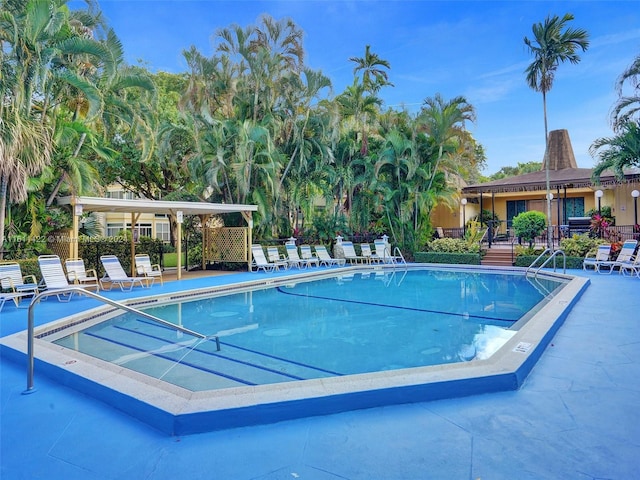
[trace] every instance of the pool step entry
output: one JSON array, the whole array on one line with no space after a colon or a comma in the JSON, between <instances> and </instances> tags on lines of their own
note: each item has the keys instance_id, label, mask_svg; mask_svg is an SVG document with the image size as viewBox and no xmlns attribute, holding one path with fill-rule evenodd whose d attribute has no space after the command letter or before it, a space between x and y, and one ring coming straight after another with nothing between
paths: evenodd
<instances>
[{"instance_id":1,"label":"pool step entry","mask_svg":"<svg viewBox=\"0 0 640 480\"><path fill-rule=\"evenodd\" d=\"M34 341L35 333L34 310L35 306L39 304L42 299L54 295L58 296L63 295L69 295L69 300L75 294L88 296L109 305L136 315L170 330L197 338L199 338L203 341L214 340L217 351L221 350L218 336L207 336L154 316L125 304L117 302L79 286L70 286L65 288L46 290L34 296L28 308L28 322L27 345L28 355L27 388L23 393L28 394L34 391Z\"/></svg>"},{"instance_id":2,"label":"pool step entry","mask_svg":"<svg viewBox=\"0 0 640 480\"><path fill-rule=\"evenodd\" d=\"M132 315L91 327L74 335L57 340L57 344L171 383L193 391L211 390L336 376L340 374L256 351L236 345L193 336Z\"/></svg>"}]
</instances>

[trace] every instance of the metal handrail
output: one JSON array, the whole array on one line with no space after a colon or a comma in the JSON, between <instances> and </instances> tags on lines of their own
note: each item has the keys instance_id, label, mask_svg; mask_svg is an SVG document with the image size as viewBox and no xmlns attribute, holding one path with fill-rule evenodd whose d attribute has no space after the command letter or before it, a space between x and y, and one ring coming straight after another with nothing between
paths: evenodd
<instances>
[{"instance_id":1,"label":"metal handrail","mask_svg":"<svg viewBox=\"0 0 640 480\"><path fill-rule=\"evenodd\" d=\"M401 259L402 263L406 265L406 261L400 249L396 246L395 248L394 246L394 253L393 258L397 258L398 257ZM394 263L396 263L395 261Z\"/></svg>"},{"instance_id":2,"label":"metal handrail","mask_svg":"<svg viewBox=\"0 0 640 480\"><path fill-rule=\"evenodd\" d=\"M563 273L566 273L566 256L564 252L560 249L553 251L553 249L547 248L539 255L525 271L526 276L529 272L538 261L548 253L552 253L539 267L535 269L534 277L537 277L538 272L543 268L553 259L554 261L554 272L556 268L555 257L560 254L563 256Z\"/></svg>"},{"instance_id":3,"label":"metal handrail","mask_svg":"<svg viewBox=\"0 0 640 480\"><path fill-rule=\"evenodd\" d=\"M75 286L69 286L71 287L41 292L34 296L28 308L28 324L27 353L28 357L27 388L23 393L27 394L34 391L33 383L34 371L34 315L33 313L35 305L39 303L41 299L46 297L68 293L72 294L75 293L88 296L120 309L130 312L187 334L207 340L215 339L217 351L221 350L218 336L213 335L209 336L191 330L154 316L137 309L102 296L88 290L83 287Z\"/></svg>"}]
</instances>

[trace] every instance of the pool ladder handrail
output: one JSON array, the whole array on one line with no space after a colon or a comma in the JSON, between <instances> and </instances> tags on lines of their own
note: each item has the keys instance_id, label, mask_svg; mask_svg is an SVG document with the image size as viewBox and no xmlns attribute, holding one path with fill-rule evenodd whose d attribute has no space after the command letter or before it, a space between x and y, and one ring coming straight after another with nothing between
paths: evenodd
<instances>
[{"instance_id":1,"label":"pool ladder handrail","mask_svg":"<svg viewBox=\"0 0 640 480\"><path fill-rule=\"evenodd\" d=\"M34 389L34 333L35 329L34 322L34 308L40 301L43 298L55 295L77 293L81 295L86 295L102 302L135 314L163 325L190 335L206 340L214 339L216 343L216 349L220 352L220 342L218 336L208 336L154 316L137 309L90 291L83 287L77 286L69 286L71 287L40 292L32 298L31 302L28 308L28 321L27 354L28 358L27 387L23 394L33 393Z\"/></svg>"},{"instance_id":2,"label":"pool ladder handrail","mask_svg":"<svg viewBox=\"0 0 640 480\"><path fill-rule=\"evenodd\" d=\"M537 277L538 272L543 268L553 259L554 271L555 272L556 268L556 264L555 260L557 255L562 255L563 259L563 273L566 273L566 256L563 250L560 249L554 250L550 248L546 248L531 264L525 271L525 275L528 275L529 273L540 259L550 252L551 254L540 266L536 268L534 273L534 277Z\"/></svg>"},{"instance_id":3,"label":"pool ladder handrail","mask_svg":"<svg viewBox=\"0 0 640 480\"><path fill-rule=\"evenodd\" d=\"M392 258L394 259L394 264L401 263L403 263L405 266L407 263L399 247L395 246L394 249L394 253ZM402 261L400 262L397 261L398 257Z\"/></svg>"}]
</instances>

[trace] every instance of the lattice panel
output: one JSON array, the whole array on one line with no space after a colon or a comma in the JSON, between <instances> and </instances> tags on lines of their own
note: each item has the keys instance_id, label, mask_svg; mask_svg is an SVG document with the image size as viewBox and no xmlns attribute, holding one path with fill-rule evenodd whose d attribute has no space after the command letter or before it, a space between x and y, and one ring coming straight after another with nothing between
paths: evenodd
<instances>
[{"instance_id":1,"label":"lattice panel","mask_svg":"<svg viewBox=\"0 0 640 480\"><path fill-rule=\"evenodd\" d=\"M62 231L52 234L47 237L47 248L54 254L59 256L62 261L70 257L71 235L71 230L67 231Z\"/></svg>"},{"instance_id":2,"label":"lattice panel","mask_svg":"<svg viewBox=\"0 0 640 480\"><path fill-rule=\"evenodd\" d=\"M220 228L208 228L205 237L206 237L205 260L217 262L248 262L248 228L244 227L222 227Z\"/></svg>"}]
</instances>

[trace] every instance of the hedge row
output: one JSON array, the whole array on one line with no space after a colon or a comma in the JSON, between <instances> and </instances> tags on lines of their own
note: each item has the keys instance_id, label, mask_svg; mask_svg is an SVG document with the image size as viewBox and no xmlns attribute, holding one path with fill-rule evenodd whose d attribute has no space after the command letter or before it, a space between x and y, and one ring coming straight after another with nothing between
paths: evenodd
<instances>
[{"instance_id":1,"label":"hedge row","mask_svg":"<svg viewBox=\"0 0 640 480\"><path fill-rule=\"evenodd\" d=\"M480 265L481 258L478 254L472 253L457 253L435 252L415 252L415 261L419 263L431 263L454 264L461 264Z\"/></svg>"},{"instance_id":2,"label":"hedge row","mask_svg":"<svg viewBox=\"0 0 640 480\"><path fill-rule=\"evenodd\" d=\"M125 272L131 272L131 245L129 241L124 239L119 241L113 239L120 239L123 237L115 237L85 238L81 237L79 243L79 256L84 259L86 269L95 269L99 277L105 273L100 261L100 256L105 255L114 255L118 257ZM160 264L160 259L163 247L163 241L146 237L142 237L136 244L136 253L139 254L145 253L149 255L152 264Z\"/></svg>"},{"instance_id":3,"label":"hedge row","mask_svg":"<svg viewBox=\"0 0 640 480\"><path fill-rule=\"evenodd\" d=\"M566 268L571 269L582 269L584 258L582 257L576 257L566 256ZM537 256L524 255L520 255L516 257L515 266L524 267L528 267L536 260ZM563 268L563 260L562 256L556 256L556 267ZM536 266L540 266L549 257L545 256L537 262ZM553 260L545 268L550 267L548 268L553 268Z\"/></svg>"}]
</instances>

